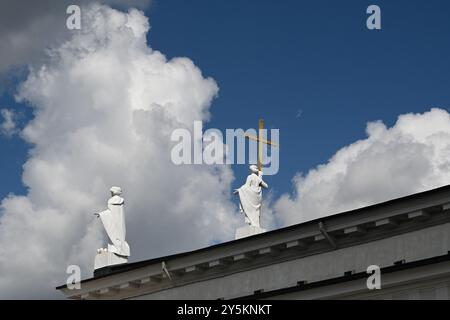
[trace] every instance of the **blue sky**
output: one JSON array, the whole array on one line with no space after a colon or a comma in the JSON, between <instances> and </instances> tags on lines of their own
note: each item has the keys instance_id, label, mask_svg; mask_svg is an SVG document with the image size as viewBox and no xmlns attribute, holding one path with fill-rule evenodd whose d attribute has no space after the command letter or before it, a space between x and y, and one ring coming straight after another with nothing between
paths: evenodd
<instances>
[{"instance_id":1,"label":"blue sky","mask_svg":"<svg viewBox=\"0 0 450 320\"><path fill-rule=\"evenodd\" d=\"M187 1L155 1L145 13L150 17L151 30L148 36L151 47L164 53L169 57L186 56L193 60L206 76L211 76L217 81L220 91L211 108L212 120L207 126L222 129L256 127L258 118L263 116L267 126L280 129L280 173L266 179L276 195L291 190L291 179L297 171L304 172L324 162L340 148L364 137L367 121L380 120L391 126L400 114L411 112L424 112L434 106L446 108L450 105L450 44L450 4L446 1L210 1L203 0ZM10 192L23 195L26 191L21 181L22 165L26 160L29 147L17 136L10 138L1 135L2 155L0 159L0 199ZM18 79L6 82L1 91L0 106L13 108L22 112L22 125L31 117L30 109L14 102L13 95ZM366 28L366 7L371 4L380 5L382 15L382 31L371 31ZM247 173L247 166L233 166L236 178L235 187L241 184Z\"/></svg>"}]
</instances>

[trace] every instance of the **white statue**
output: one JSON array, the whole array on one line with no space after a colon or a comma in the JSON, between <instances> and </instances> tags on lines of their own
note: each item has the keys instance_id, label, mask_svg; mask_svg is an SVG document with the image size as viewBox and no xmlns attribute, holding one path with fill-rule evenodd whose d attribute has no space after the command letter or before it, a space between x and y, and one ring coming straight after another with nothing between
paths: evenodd
<instances>
[{"instance_id":1,"label":"white statue","mask_svg":"<svg viewBox=\"0 0 450 320\"><path fill-rule=\"evenodd\" d=\"M268 185L263 181L262 177L263 173L259 171L257 165L251 165L250 168L251 174L247 178L246 183L234 192L234 193L239 195L240 202L239 206L240 210L245 216L245 222L250 225L250 228L238 229L236 234L236 238L239 238L257 233L264 232L265 230L261 228L260 220L261 214L262 192L262 188L268 188Z\"/></svg>"},{"instance_id":2,"label":"white statue","mask_svg":"<svg viewBox=\"0 0 450 320\"><path fill-rule=\"evenodd\" d=\"M110 189L111 197L108 201L108 209L95 214L101 221L112 244L108 243L108 247L99 249L97 251L97 255L95 261L95 269L101 268L105 266L123 263L127 262L130 255L130 249L128 244L125 240L126 232L124 210L124 199L121 197L122 191L120 187L113 187Z\"/></svg>"}]
</instances>

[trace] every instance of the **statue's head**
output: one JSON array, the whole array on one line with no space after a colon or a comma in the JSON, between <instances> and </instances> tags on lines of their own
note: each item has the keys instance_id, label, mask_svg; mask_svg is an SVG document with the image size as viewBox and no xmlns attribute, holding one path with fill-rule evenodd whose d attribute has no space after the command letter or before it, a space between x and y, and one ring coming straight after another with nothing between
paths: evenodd
<instances>
[{"instance_id":1,"label":"statue's head","mask_svg":"<svg viewBox=\"0 0 450 320\"><path fill-rule=\"evenodd\" d=\"M257 174L259 171L257 166L255 165L250 165L250 167L249 167L251 172Z\"/></svg>"},{"instance_id":2,"label":"statue's head","mask_svg":"<svg viewBox=\"0 0 450 320\"><path fill-rule=\"evenodd\" d=\"M112 196L119 195L123 194L122 193L122 189L119 187L114 186L112 187L111 187L110 191Z\"/></svg>"}]
</instances>

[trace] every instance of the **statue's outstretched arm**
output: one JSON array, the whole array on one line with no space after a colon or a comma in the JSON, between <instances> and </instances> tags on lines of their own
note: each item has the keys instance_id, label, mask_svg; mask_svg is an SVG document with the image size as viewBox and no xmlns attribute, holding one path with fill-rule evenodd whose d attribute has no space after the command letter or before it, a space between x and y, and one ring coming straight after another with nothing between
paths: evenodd
<instances>
[{"instance_id":1,"label":"statue's outstretched arm","mask_svg":"<svg viewBox=\"0 0 450 320\"><path fill-rule=\"evenodd\" d=\"M268 188L268 184L261 179L260 185L262 185L260 186L267 189Z\"/></svg>"}]
</instances>

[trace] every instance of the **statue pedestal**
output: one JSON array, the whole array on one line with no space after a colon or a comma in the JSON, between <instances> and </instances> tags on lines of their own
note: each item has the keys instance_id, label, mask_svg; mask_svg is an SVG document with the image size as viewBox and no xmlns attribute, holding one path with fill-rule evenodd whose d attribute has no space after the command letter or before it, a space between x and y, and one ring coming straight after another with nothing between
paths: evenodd
<instances>
[{"instance_id":1,"label":"statue pedestal","mask_svg":"<svg viewBox=\"0 0 450 320\"><path fill-rule=\"evenodd\" d=\"M124 257L121 257L111 252L107 251L102 251L96 254L94 265L94 269L99 269L108 266L127 263L128 259Z\"/></svg>"},{"instance_id":2,"label":"statue pedestal","mask_svg":"<svg viewBox=\"0 0 450 320\"><path fill-rule=\"evenodd\" d=\"M235 238L236 240L242 238L251 236L265 232L267 231L265 229L249 225L237 229L235 234Z\"/></svg>"}]
</instances>

